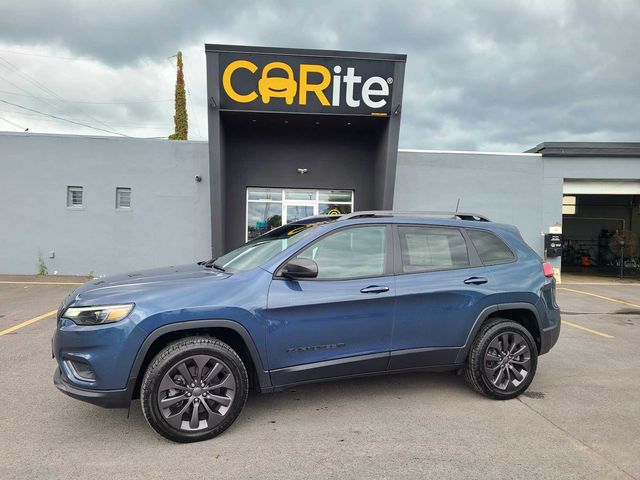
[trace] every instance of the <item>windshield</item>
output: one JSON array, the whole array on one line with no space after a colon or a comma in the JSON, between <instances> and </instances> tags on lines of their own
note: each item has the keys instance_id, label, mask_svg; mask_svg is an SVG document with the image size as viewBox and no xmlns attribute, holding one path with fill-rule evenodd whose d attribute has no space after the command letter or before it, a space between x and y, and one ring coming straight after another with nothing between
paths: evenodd
<instances>
[{"instance_id":1,"label":"windshield","mask_svg":"<svg viewBox=\"0 0 640 480\"><path fill-rule=\"evenodd\" d=\"M273 230L216 259L215 262L208 263L216 268L232 271L246 271L261 265L274 257L281 252L294 245L311 234L315 227L326 222L321 223L303 224L287 224Z\"/></svg>"}]
</instances>

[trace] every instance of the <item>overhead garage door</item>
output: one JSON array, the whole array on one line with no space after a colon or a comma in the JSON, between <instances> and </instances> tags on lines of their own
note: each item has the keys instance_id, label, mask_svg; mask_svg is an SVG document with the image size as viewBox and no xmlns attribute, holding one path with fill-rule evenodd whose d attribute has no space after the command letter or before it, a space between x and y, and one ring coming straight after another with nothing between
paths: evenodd
<instances>
[{"instance_id":1,"label":"overhead garage door","mask_svg":"<svg viewBox=\"0 0 640 480\"><path fill-rule=\"evenodd\" d=\"M640 180L624 180L592 179L586 180L580 179L564 179L563 194L587 194L626 195L640 195Z\"/></svg>"}]
</instances>

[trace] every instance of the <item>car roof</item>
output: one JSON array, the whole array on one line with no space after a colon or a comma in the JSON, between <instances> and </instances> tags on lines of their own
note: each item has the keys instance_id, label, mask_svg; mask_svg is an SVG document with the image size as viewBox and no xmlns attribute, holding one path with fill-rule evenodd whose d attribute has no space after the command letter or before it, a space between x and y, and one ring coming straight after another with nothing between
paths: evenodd
<instances>
[{"instance_id":1,"label":"car roof","mask_svg":"<svg viewBox=\"0 0 640 480\"><path fill-rule=\"evenodd\" d=\"M489 218L481 214L455 211L454 212L446 211L395 211L373 210L371 211L358 211L341 216L341 220L366 217L368 218L387 217L385 218L407 217L431 219L448 219L486 222L490 222Z\"/></svg>"},{"instance_id":2,"label":"car roof","mask_svg":"<svg viewBox=\"0 0 640 480\"><path fill-rule=\"evenodd\" d=\"M484 222L482 223L492 222L485 216L480 214L463 212L430 211L426 212L418 211L392 211L375 210L371 211L357 211L352 213L339 215L318 215L306 217L292 222L301 225L318 223L337 222L342 223L348 221L382 219L389 223L430 223L443 221Z\"/></svg>"},{"instance_id":3,"label":"car roof","mask_svg":"<svg viewBox=\"0 0 640 480\"><path fill-rule=\"evenodd\" d=\"M292 223L299 224L328 224L336 228L340 225L346 225L368 223L383 223L449 226L471 228L479 228L492 231L501 230L508 230L517 233L517 228L511 225L493 222L486 216L482 214L463 212L429 211L396 211L374 210L372 211L357 211L349 214L337 215L319 215L306 217Z\"/></svg>"}]
</instances>

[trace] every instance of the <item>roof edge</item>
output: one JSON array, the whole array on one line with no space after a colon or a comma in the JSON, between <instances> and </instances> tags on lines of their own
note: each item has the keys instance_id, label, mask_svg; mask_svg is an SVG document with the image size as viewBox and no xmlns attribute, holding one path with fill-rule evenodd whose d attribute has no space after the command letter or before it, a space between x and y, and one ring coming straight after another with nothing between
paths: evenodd
<instances>
[{"instance_id":1,"label":"roof edge","mask_svg":"<svg viewBox=\"0 0 640 480\"><path fill-rule=\"evenodd\" d=\"M202 143L207 145L208 140L170 140L166 138L154 138L108 135L91 135L83 134L53 133L35 132L1 131L0 129L0 136L31 137L48 137L71 138L90 139L116 141L123 141L132 140L150 142L173 142L189 144Z\"/></svg>"},{"instance_id":2,"label":"roof edge","mask_svg":"<svg viewBox=\"0 0 640 480\"><path fill-rule=\"evenodd\" d=\"M640 142L543 142L524 153L538 153L543 156L552 157L640 157Z\"/></svg>"},{"instance_id":3,"label":"roof edge","mask_svg":"<svg viewBox=\"0 0 640 480\"><path fill-rule=\"evenodd\" d=\"M473 151L449 150L440 150L418 149L398 149L398 152L413 153L423 153L446 154L454 154L477 155L507 156L534 156L538 157L543 155L539 153L525 152L495 152Z\"/></svg>"},{"instance_id":4,"label":"roof edge","mask_svg":"<svg viewBox=\"0 0 640 480\"><path fill-rule=\"evenodd\" d=\"M205 52L232 53L274 54L286 56L328 57L333 57L351 59L380 60L383 61L406 62L407 54L365 52L334 50L306 49L296 48L274 47L219 44L207 44L205 46Z\"/></svg>"}]
</instances>

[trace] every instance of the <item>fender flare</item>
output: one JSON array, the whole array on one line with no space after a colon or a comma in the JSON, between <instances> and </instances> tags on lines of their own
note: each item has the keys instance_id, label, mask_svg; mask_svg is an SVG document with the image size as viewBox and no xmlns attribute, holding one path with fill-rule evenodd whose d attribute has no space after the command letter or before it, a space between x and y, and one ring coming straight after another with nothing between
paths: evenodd
<instances>
[{"instance_id":1,"label":"fender flare","mask_svg":"<svg viewBox=\"0 0 640 480\"><path fill-rule=\"evenodd\" d=\"M209 320L196 320L170 323L157 328L148 335L137 352L133 365L130 372L128 384L135 386L141 368L145 358L152 344L160 337L168 333L177 332L187 330L213 328L224 328L232 330L240 335L248 350L252 361L255 367L258 384L260 391L264 392L272 389L270 377L268 372L264 370L262 361L253 339L244 326L234 321L223 319L213 319Z\"/></svg>"},{"instance_id":2,"label":"fender flare","mask_svg":"<svg viewBox=\"0 0 640 480\"><path fill-rule=\"evenodd\" d=\"M468 335L465 343L461 349L460 349L456 358L456 363L464 363L466 359L472 343L487 318L492 314L496 312L507 310L522 309L531 311L533 313L537 323L541 335L543 331L539 313L533 304L525 302L513 302L511 303L503 303L489 306L482 310L476 319Z\"/></svg>"}]
</instances>

